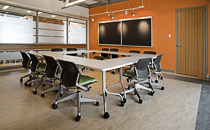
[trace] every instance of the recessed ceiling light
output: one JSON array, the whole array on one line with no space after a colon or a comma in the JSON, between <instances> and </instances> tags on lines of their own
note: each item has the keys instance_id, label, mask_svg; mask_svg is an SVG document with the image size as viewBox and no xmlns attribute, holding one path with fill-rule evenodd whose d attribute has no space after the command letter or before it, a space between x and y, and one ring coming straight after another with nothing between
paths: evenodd
<instances>
[{"instance_id":1,"label":"recessed ceiling light","mask_svg":"<svg viewBox=\"0 0 210 130\"><path fill-rule=\"evenodd\" d=\"M52 17L55 17L55 15L52 15Z\"/></svg>"},{"instance_id":2,"label":"recessed ceiling light","mask_svg":"<svg viewBox=\"0 0 210 130\"><path fill-rule=\"evenodd\" d=\"M32 11L27 11L29 13Z\"/></svg>"},{"instance_id":3,"label":"recessed ceiling light","mask_svg":"<svg viewBox=\"0 0 210 130\"><path fill-rule=\"evenodd\" d=\"M74 19L71 19L72 22Z\"/></svg>"},{"instance_id":4,"label":"recessed ceiling light","mask_svg":"<svg viewBox=\"0 0 210 130\"><path fill-rule=\"evenodd\" d=\"M7 9L11 6L9 6L5 5L2 9L6 10Z\"/></svg>"},{"instance_id":5,"label":"recessed ceiling light","mask_svg":"<svg viewBox=\"0 0 210 130\"><path fill-rule=\"evenodd\" d=\"M38 12L38 14L42 14L42 12Z\"/></svg>"}]
</instances>

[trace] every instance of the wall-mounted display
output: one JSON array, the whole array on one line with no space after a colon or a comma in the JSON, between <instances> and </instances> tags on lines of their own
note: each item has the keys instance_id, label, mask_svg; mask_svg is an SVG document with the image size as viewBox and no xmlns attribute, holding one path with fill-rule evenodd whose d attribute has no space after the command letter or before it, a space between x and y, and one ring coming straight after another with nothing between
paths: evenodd
<instances>
[{"instance_id":1,"label":"wall-mounted display","mask_svg":"<svg viewBox=\"0 0 210 130\"><path fill-rule=\"evenodd\" d=\"M113 21L99 22L99 45L113 45L132 46L137 46L148 47L152 47L152 18L151 16L149 17L142 17L138 18L130 19L117 20Z\"/></svg>"}]
</instances>

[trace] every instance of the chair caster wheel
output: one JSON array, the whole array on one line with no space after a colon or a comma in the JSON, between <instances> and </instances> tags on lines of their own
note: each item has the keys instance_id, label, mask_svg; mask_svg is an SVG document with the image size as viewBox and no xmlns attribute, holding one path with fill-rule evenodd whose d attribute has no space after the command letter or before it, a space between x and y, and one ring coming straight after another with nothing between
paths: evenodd
<instances>
[{"instance_id":1,"label":"chair caster wheel","mask_svg":"<svg viewBox=\"0 0 210 130\"><path fill-rule=\"evenodd\" d=\"M164 90L164 86L163 87L162 85L161 90Z\"/></svg>"},{"instance_id":2,"label":"chair caster wheel","mask_svg":"<svg viewBox=\"0 0 210 130\"><path fill-rule=\"evenodd\" d=\"M126 98L123 98L123 102L126 103L127 102Z\"/></svg>"},{"instance_id":3,"label":"chair caster wheel","mask_svg":"<svg viewBox=\"0 0 210 130\"><path fill-rule=\"evenodd\" d=\"M23 85L28 86L28 84L26 83Z\"/></svg>"},{"instance_id":4,"label":"chair caster wheel","mask_svg":"<svg viewBox=\"0 0 210 130\"><path fill-rule=\"evenodd\" d=\"M142 102L142 99L139 99L139 103L142 104L143 100Z\"/></svg>"},{"instance_id":5,"label":"chair caster wheel","mask_svg":"<svg viewBox=\"0 0 210 130\"><path fill-rule=\"evenodd\" d=\"M109 118L109 113L107 112L104 113L104 118L107 119Z\"/></svg>"},{"instance_id":6,"label":"chair caster wheel","mask_svg":"<svg viewBox=\"0 0 210 130\"><path fill-rule=\"evenodd\" d=\"M62 94L60 94L60 97L62 97Z\"/></svg>"},{"instance_id":7,"label":"chair caster wheel","mask_svg":"<svg viewBox=\"0 0 210 130\"><path fill-rule=\"evenodd\" d=\"M128 87L128 90L130 90L130 84Z\"/></svg>"},{"instance_id":8,"label":"chair caster wheel","mask_svg":"<svg viewBox=\"0 0 210 130\"><path fill-rule=\"evenodd\" d=\"M163 77L161 77L161 80L163 80Z\"/></svg>"},{"instance_id":9,"label":"chair caster wheel","mask_svg":"<svg viewBox=\"0 0 210 130\"><path fill-rule=\"evenodd\" d=\"M75 118L76 122L80 121L81 117L82 116L78 116Z\"/></svg>"},{"instance_id":10,"label":"chair caster wheel","mask_svg":"<svg viewBox=\"0 0 210 130\"><path fill-rule=\"evenodd\" d=\"M107 97L107 92L105 92L105 97Z\"/></svg>"},{"instance_id":11,"label":"chair caster wheel","mask_svg":"<svg viewBox=\"0 0 210 130\"><path fill-rule=\"evenodd\" d=\"M20 78L20 82L22 82L23 78Z\"/></svg>"},{"instance_id":12,"label":"chair caster wheel","mask_svg":"<svg viewBox=\"0 0 210 130\"><path fill-rule=\"evenodd\" d=\"M29 86L27 87L31 87L31 83L27 85Z\"/></svg>"},{"instance_id":13,"label":"chair caster wheel","mask_svg":"<svg viewBox=\"0 0 210 130\"><path fill-rule=\"evenodd\" d=\"M58 93L58 90L55 90L56 93Z\"/></svg>"},{"instance_id":14,"label":"chair caster wheel","mask_svg":"<svg viewBox=\"0 0 210 130\"><path fill-rule=\"evenodd\" d=\"M155 83L158 83L158 80L155 80Z\"/></svg>"},{"instance_id":15,"label":"chair caster wheel","mask_svg":"<svg viewBox=\"0 0 210 130\"><path fill-rule=\"evenodd\" d=\"M152 97L154 95L155 91L151 91L150 94Z\"/></svg>"},{"instance_id":16,"label":"chair caster wheel","mask_svg":"<svg viewBox=\"0 0 210 130\"><path fill-rule=\"evenodd\" d=\"M120 106L124 107L124 103L125 102L121 101L121 105Z\"/></svg>"},{"instance_id":17,"label":"chair caster wheel","mask_svg":"<svg viewBox=\"0 0 210 130\"><path fill-rule=\"evenodd\" d=\"M33 91L33 94L37 94L37 91Z\"/></svg>"},{"instance_id":18,"label":"chair caster wheel","mask_svg":"<svg viewBox=\"0 0 210 130\"><path fill-rule=\"evenodd\" d=\"M45 87L45 84L43 84L43 87Z\"/></svg>"},{"instance_id":19,"label":"chair caster wheel","mask_svg":"<svg viewBox=\"0 0 210 130\"><path fill-rule=\"evenodd\" d=\"M57 109L58 105L57 106L54 102L52 105L53 110L54 109Z\"/></svg>"},{"instance_id":20,"label":"chair caster wheel","mask_svg":"<svg viewBox=\"0 0 210 130\"><path fill-rule=\"evenodd\" d=\"M29 76L30 80L32 77L33 76Z\"/></svg>"},{"instance_id":21,"label":"chair caster wheel","mask_svg":"<svg viewBox=\"0 0 210 130\"><path fill-rule=\"evenodd\" d=\"M42 92L41 97L44 97L44 93L43 94Z\"/></svg>"},{"instance_id":22,"label":"chair caster wheel","mask_svg":"<svg viewBox=\"0 0 210 130\"><path fill-rule=\"evenodd\" d=\"M99 106L99 102L97 100L96 105L97 106Z\"/></svg>"}]
</instances>

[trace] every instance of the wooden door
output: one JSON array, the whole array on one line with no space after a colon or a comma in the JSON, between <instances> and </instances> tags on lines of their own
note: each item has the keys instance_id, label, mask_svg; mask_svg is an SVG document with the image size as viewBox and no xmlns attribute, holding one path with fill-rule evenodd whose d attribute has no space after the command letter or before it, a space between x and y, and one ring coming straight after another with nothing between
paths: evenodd
<instances>
[{"instance_id":1,"label":"wooden door","mask_svg":"<svg viewBox=\"0 0 210 130\"><path fill-rule=\"evenodd\" d=\"M206 8L205 6L203 7L197 7L193 8L183 9L176 10L177 26L177 73L191 75L201 77L206 77Z\"/></svg>"}]
</instances>

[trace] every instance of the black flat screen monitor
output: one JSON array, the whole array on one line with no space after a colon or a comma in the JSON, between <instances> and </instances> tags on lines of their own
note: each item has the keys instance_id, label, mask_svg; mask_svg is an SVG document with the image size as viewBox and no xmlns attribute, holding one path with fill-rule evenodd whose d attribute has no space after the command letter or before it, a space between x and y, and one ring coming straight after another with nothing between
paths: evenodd
<instances>
[{"instance_id":1,"label":"black flat screen monitor","mask_svg":"<svg viewBox=\"0 0 210 130\"><path fill-rule=\"evenodd\" d=\"M143 19L139 19L129 20L125 21L127 20L122 21L122 45L139 46L146 46L151 47L152 45L152 31L151 18L145 18Z\"/></svg>"},{"instance_id":2,"label":"black flat screen monitor","mask_svg":"<svg viewBox=\"0 0 210 130\"><path fill-rule=\"evenodd\" d=\"M121 45L121 22L119 21L115 22L101 23L99 23L99 44L104 44L113 45L111 44L117 45Z\"/></svg>"}]
</instances>

